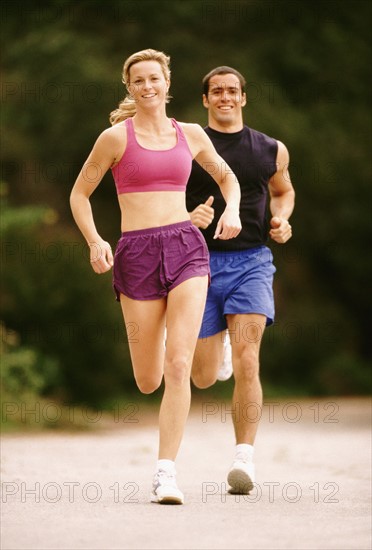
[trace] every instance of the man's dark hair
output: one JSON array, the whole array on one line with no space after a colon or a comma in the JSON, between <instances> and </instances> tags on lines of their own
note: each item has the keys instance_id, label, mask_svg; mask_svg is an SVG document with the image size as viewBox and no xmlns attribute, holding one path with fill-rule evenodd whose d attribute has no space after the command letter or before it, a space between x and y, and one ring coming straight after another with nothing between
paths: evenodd
<instances>
[{"instance_id":1,"label":"man's dark hair","mask_svg":"<svg viewBox=\"0 0 372 550\"><path fill-rule=\"evenodd\" d=\"M209 87L209 82L212 77L216 75L233 74L238 77L240 84L242 93L246 92L245 91L245 87L246 83L245 79L241 73L234 69L228 66L221 66L212 70L206 75L204 77L202 81L203 89L203 93L206 97L208 95Z\"/></svg>"}]
</instances>

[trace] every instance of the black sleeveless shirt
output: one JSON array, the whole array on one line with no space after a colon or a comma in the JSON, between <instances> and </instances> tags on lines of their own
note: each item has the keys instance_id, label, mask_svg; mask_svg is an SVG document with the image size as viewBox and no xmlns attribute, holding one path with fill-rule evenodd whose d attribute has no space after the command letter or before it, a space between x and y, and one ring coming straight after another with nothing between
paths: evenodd
<instances>
[{"instance_id":1,"label":"black sleeveless shirt","mask_svg":"<svg viewBox=\"0 0 372 550\"><path fill-rule=\"evenodd\" d=\"M205 202L209 196L214 195L213 207L215 211L215 216L213 221L207 229L201 230L206 240L209 249L216 251L231 251L247 249L265 244L268 237L268 221L267 217L268 195L268 182L277 170L276 163L278 145L276 140L244 125L243 129L235 133L222 133L208 127L204 130L210 138L216 150L235 174L240 184L241 190L240 216L242 224L242 230L236 238L228 240L213 239L217 222L222 214L226 204L217 184L210 174L219 168L209 165L204 169L194 160L192 164L192 169L186 189L186 201L187 209L190 213L197 205Z\"/></svg>"}]
</instances>

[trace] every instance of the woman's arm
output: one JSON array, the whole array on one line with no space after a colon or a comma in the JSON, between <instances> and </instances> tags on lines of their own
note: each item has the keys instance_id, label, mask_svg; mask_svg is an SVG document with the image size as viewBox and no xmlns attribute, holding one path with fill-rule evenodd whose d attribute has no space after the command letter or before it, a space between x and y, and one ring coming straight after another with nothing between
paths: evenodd
<instances>
[{"instance_id":1,"label":"woman's arm","mask_svg":"<svg viewBox=\"0 0 372 550\"><path fill-rule=\"evenodd\" d=\"M236 237L241 232L241 223L239 214L240 200L241 197L240 188L237 178L227 163L217 153L210 139L201 127L195 124L190 124L185 127L186 134L189 139L189 144L195 160L210 174L219 186L226 203L226 207L217 224L214 239L218 238L224 240Z\"/></svg>"},{"instance_id":2,"label":"woman's arm","mask_svg":"<svg viewBox=\"0 0 372 550\"><path fill-rule=\"evenodd\" d=\"M96 273L103 273L109 270L113 264L113 258L110 245L100 237L95 225L91 205L89 198L98 186L106 172L115 161L116 141L111 131L105 131L98 138L92 150L82 168L76 180L70 195L70 204L73 216L76 223L84 237L90 249L90 260L92 267Z\"/></svg>"}]
</instances>

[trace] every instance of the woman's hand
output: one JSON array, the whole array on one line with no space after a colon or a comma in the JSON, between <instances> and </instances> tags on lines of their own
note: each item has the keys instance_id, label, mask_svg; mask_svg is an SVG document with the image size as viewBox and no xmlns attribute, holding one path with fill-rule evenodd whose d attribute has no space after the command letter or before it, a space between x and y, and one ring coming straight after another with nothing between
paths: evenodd
<instances>
[{"instance_id":1,"label":"woman's hand","mask_svg":"<svg viewBox=\"0 0 372 550\"><path fill-rule=\"evenodd\" d=\"M217 224L214 239L228 240L236 237L240 232L242 228L238 209L226 207Z\"/></svg>"},{"instance_id":2,"label":"woman's hand","mask_svg":"<svg viewBox=\"0 0 372 550\"><path fill-rule=\"evenodd\" d=\"M112 268L114 261L111 247L109 243L105 241L101 240L102 241L89 243L90 253L90 262L94 271L98 274L104 273L108 271Z\"/></svg>"}]
</instances>

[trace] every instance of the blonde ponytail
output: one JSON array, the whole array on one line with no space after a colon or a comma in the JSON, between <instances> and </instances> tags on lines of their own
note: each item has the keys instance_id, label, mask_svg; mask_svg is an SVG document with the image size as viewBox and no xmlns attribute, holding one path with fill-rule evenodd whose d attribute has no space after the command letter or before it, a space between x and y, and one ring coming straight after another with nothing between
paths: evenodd
<instances>
[{"instance_id":1,"label":"blonde ponytail","mask_svg":"<svg viewBox=\"0 0 372 550\"><path fill-rule=\"evenodd\" d=\"M117 109L111 112L109 118L111 125L114 125L125 120L126 119L135 115L136 111L136 104L134 100L130 97L126 96L120 103Z\"/></svg>"},{"instance_id":2,"label":"blonde ponytail","mask_svg":"<svg viewBox=\"0 0 372 550\"><path fill-rule=\"evenodd\" d=\"M170 81L170 71L169 67L171 58L164 53L153 49L146 49L131 55L124 63L122 75L122 81L128 91L130 82L129 75L130 67L136 63L143 61L157 61L160 65L165 78ZM120 103L117 109L111 112L109 119L111 124L114 125L125 120L126 119L135 115L136 111L136 107L135 100L128 94ZM168 94L165 101L168 103L171 96Z\"/></svg>"}]
</instances>

